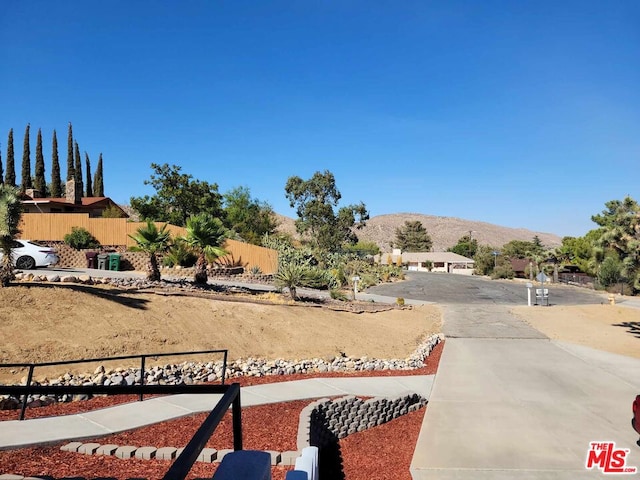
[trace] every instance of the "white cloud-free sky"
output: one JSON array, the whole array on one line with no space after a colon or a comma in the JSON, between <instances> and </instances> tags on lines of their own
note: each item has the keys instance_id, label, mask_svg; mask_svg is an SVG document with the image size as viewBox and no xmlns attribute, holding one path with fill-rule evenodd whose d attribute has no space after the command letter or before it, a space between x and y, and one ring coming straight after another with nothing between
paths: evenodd
<instances>
[{"instance_id":1,"label":"white cloud-free sky","mask_svg":"<svg viewBox=\"0 0 640 480\"><path fill-rule=\"evenodd\" d=\"M636 1L380 1L154 1L66 2L5 0L0 9L0 138L3 163L6 159L7 133L13 127L16 168L19 177L25 126L30 122L32 172L37 128L42 129L47 177L50 173L52 131L57 130L61 165L65 177L67 126L70 121L82 153L88 152L94 169L100 152L104 159L106 194L121 204L154 190L142 183L151 175L151 162L175 164L198 179L218 184L221 193L242 185L281 214L296 216L285 198L284 185L292 174L308 179L315 171L332 170L345 204L363 201L373 215L408 212L458 217L566 235L582 235L595 226L589 218L604 209L604 202L629 195L638 199L637 171L640 152L640 4Z\"/></svg>"}]
</instances>

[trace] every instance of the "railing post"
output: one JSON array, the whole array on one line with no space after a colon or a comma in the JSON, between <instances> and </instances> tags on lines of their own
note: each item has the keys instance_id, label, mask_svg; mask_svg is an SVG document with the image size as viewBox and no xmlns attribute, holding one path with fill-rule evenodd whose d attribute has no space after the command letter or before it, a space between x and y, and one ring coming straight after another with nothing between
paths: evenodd
<instances>
[{"instance_id":1,"label":"railing post","mask_svg":"<svg viewBox=\"0 0 640 480\"><path fill-rule=\"evenodd\" d=\"M241 406L240 389L238 389L237 395L234 399L232 405L232 416L233 434L233 438L234 450L238 451L243 449L242 431Z\"/></svg>"},{"instance_id":2,"label":"railing post","mask_svg":"<svg viewBox=\"0 0 640 480\"><path fill-rule=\"evenodd\" d=\"M228 352L226 349L224 352L223 358L222 377L222 385L225 385L226 370L227 362L227 358Z\"/></svg>"},{"instance_id":3,"label":"railing post","mask_svg":"<svg viewBox=\"0 0 640 480\"><path fill-rule=\"evenodd\" d=\"M144 386L145 378L145 355L141 355L141 370L140 368L141 374L141 386ZM139 401L143 401L143 396L142 389L139 395Z\"/></svg>"},{"instance_id":4,"label":"railing post","mask_svg":"<svg viewBox=\"0 0 640 480\"><path fill-rule=\"evenodd\" d=\"M33 372L35 367L34 364L30 364L29 369L26 386L27 386L27 390L23 398L19 420L23 420L24 418L26 408L29 394L29 388L31 385L32 380L33 376Z\"/></svg>"}]
</instances>

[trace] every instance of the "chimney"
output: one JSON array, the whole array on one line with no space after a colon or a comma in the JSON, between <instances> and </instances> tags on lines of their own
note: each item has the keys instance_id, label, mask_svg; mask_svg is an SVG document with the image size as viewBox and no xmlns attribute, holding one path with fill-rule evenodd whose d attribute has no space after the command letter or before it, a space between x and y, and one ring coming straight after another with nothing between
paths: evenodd
<instances>
[{"instance_id":1,"label":"chimney","mask_svg":"<svg viewBox=\"0 0 640 480\"><path fill-rule=\"evenodd\" d=\"M26 189L25 192L26 195L33 199L38 198L42 198L42 195L40 191L33 189Z\"/></svg>"},{"instance_id":2,"label":"chimney","mask_svg":"<svg viewBox=\"0 0 640 480\"><path fill-rule=\"evenodd\" d=\"M81 204L81 199L82 193L78 187L74 179L66 181L66 200L68 203Z\"/></svg>"}]
</instances>

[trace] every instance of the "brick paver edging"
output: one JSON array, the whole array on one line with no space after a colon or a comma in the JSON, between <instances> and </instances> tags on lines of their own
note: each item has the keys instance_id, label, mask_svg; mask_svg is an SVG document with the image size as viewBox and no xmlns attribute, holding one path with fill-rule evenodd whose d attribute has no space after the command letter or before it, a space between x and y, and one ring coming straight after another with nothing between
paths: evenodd
<instances>
[{"instance_id":1,"label":"brick paver edging","mask_svg":"<svg viewBox=\"0 0 640 480\"><path fill-rule=\"evenodd\" d=\"M303 449L311 445L322 447L352 434L381 424L418 409L426 405L427 400L419 395L412 394L393 398L378 397L365 400L351 395L332 400L325 398L313 402L303 409L300 414L297 441L297 451L267 451L271 456L271 466L294 466ZM182 452L183 448L169 447L137 446L76 442L66 443L60 450L89 455L110 455L123 459L130 458L172 460ZM222 449L204 448L196 461L208 463L219 463L233 449ZM27 477L10 474L1 474L0 480L21 480L38 479L41 477Z\"/></svg>"}]
</instances>

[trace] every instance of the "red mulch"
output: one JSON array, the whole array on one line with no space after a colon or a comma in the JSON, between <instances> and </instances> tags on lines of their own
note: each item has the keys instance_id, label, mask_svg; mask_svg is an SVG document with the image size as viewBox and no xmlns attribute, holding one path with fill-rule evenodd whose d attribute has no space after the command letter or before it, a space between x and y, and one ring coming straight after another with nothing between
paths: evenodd
<instances>
[{"instance_id":1,"label":"red mulch","mask_svg":"<svg viewBox=\"0 0 640 480\"><path fill-rule=\"evenodd\" d=\"M340 441L342 465L346 480L410 480L409 467L425 410L421 409L385 424L350 436ZM170 461L156 460L119 459L109 456L85 455L61 451L59 445L0 451L0 474L9 473L27 476L82 477L89 478L106 477L121 479L137 477L151 479L162 478L169 466ZM274 450L278 451L295 450L299 411L310 402L306 400L242 408L244 449ZM146 446L185 446L207 414L203 413L97 439L96 443L107 444ZM125 396L98 398L83 402L76 402L28 410L28 418L75 413L128 401ZM352 376L425 375L436 373L443 347L442 341L427 359L425 367L411 371L359 372ZM343 374L330 373L242 378L232 380L244 386L309 378L347 376ZM232 448L231 420L228 413L218 427L208 445L217 449ZM195 463L188 478L211 478L217 464ZM273 480L283 480L290 467L272 467Z\"/></svg>"}]
</instances>

